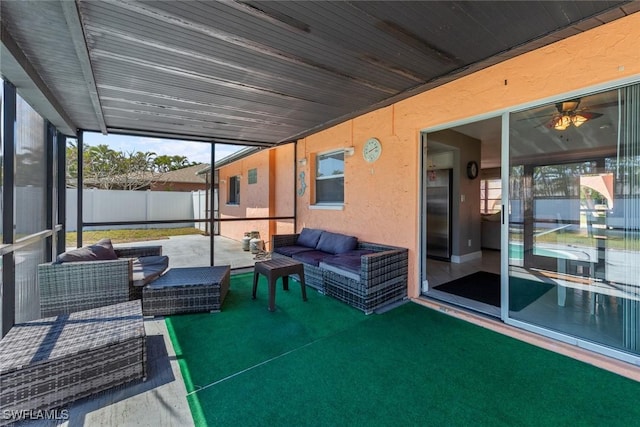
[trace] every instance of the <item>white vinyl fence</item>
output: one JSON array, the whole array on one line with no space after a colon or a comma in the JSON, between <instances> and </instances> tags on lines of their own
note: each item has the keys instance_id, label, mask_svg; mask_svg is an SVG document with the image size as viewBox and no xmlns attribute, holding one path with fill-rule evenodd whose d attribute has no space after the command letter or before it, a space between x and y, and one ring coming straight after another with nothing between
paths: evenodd
<instances>
[{"instance_id":1,"label":"white vinyl fence","mask_svg":"<svg viewBox=\"0 0 640 427\"><path fill-rule=\"evenodd\" d=\"M193 206L194 214L196 219L204 219L209 217L208 213L209 209L209 200L207 197L207 190L192 191L193 199ZM196 222L194 227L208 234L210 225L208 222ZM214 191L214 218L218 218L219 206L218 208L217 188ZM215 235L219 234L218 226L219 222L214 222L215 230Z\"/></svg>"},{"instance_id":2,"label":"white vinyl fence","mask_svg":"<svg viewBox=\"0 0 640 427\"><path fill-rule=\"evenodd\" d=\"M205 218L207 212L205 204L206 195L204 190L191 192L152 191L103 190L97 189L84 189L83 194L83 204L84 222L115 222L124 221L133 222L137 221L174 220L189 220ZM190 222L172 224L142 224L115 226L106 226L86 227L85 230L142 228L166 228L197 227L205 232L205 224ZM66 200L67 219L66 226L67 231L77 231L77 189L67 189Z\"/></svg>"}]
</instances>

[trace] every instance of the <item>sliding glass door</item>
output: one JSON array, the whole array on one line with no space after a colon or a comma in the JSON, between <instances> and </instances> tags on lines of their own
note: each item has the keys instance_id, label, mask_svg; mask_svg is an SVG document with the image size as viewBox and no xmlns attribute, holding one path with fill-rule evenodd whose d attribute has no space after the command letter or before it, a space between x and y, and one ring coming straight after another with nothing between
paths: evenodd
<instances>
[{"instance_id":1,"label":"sliding glass door","mask_svg":"<svg viewBox=\"0 0 640 427\"><path fill-rule=\"evenodd\" d=\"M511 114L509 121L508 318L514 320L636 355L640 352L640 84L572 99Z\"/></svg>"}]
</instances>

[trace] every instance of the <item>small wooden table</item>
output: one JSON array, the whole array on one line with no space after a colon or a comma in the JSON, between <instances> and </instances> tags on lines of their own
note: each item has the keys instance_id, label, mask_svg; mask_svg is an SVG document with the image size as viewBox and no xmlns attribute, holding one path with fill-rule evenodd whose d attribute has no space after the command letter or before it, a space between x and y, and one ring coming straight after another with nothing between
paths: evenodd
<instances>
[{"instance_id":1,"label":"small wooden table","mask_svg":"<svg viewBox=\"0 0 640 427\"><path fill-rule=\"evenodd\" d=\"M304 275L304 269L302 263L289 258L277 258L266 261L255 263L253 282L253 291L252 296L255 300L259 274L263 274L267 278L269 289L269 303L268 307L269 311L275 311L275 285L278 278L282 277L284 290L288 290L288 275L299 275L303 300L307 302L306 289Z\"/></svg>"}]
</instances>

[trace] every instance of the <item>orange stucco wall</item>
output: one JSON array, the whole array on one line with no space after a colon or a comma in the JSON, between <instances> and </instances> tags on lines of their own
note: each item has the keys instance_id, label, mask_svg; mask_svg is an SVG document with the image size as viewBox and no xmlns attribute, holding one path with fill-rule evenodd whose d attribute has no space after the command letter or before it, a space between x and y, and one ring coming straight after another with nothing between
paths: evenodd
<instances>
[{"instance_id":1,"label":"orange stucco wall","mask_svg":"<svg viewBox=\"0 0 640 427\"><path fill-rule=\"evenodd\" d=\"M255 154L225 166L219 169L219 202L220 218L247 218L247 220L222 222L220 226L220 235L241 241L245 232L254 231L259 231L261 239L268 243L272 234L293 233L293 220L254 220L250 218L281 217L292 217L294 213L294 176L292 170L294 153L293 144L289 144L278 148L263 150ZM236 205L227 204L230 177L240 175L240 204ZM248 184L248 171L252 169L257 169L257 183Z\"/></svg>"},{"instance_id":2,"label":"orange stucco wall","mask_svg":"<svg viewBox=\"0 0 640 427\"><path fill-rule=\"evenodd\" d=\"M339 148L355 147L355 155L345 158L345 201L343 210L320 210L310 209L313 193L310 180L313 161L298 168L306 173L308 189L297 201L297 228L311 227L352 234L362 239L405 247L410 249L409 296L419 295L418 237L419 233L419 182L420 130L500 110L616 80L640 75L640 12L632 15L485 69L421 94L338 125L298 141L296 159L312 159L316 153ZM362 156L363 143L375 135L383 144L382 156L373 164L366 163Z\"/></svg>"}]
</instances>

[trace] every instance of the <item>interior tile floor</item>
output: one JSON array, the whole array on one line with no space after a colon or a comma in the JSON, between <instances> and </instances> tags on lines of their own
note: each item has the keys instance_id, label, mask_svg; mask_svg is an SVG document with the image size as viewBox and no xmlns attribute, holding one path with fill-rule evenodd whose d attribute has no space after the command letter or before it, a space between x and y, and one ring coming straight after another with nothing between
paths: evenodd
<instances>
[{"instance_id":1,"label":"interior tile floor","mask_svg":"<svg viewBox=\"0 0 640 427\"><path fill-rule=\"evenodd\" d=\"M482 257L463 263L455 263L427 258L427 271L428 291L423 294L429 297L477 312L494 317L500 318L500 308L477 301L440 291L433 288L439 285L479 271L485 271L500 274L500 251L492 250L482 250Z\"/></svg>"},{"instance_id":2,"label":"interior tile floor","mask_svg":"<svg viewBox=\"0 0 640 427\"><path fill-rule=\"evenodd\" d=\"M624 327L624 315L620 299L600 294L596 296L593 292L568 288L565 306L558 305L558 287L554 287L533 303L518 312L511 312L510 317L530 324L557 331L568 337L578 337L584 340L606 345L624 352L628 352L623 343ZM478 271L486 271L500 274L500 251L492 250L483 250L482 257L468 262L459 264L431 259L427 259L427 278L430 289L422 294L424 296L484 315L499 319L501 318L500 308L433 289L436 286ZM592 315L592 304L595 297L596 304Z\"/></svg>"}]
</instances>

